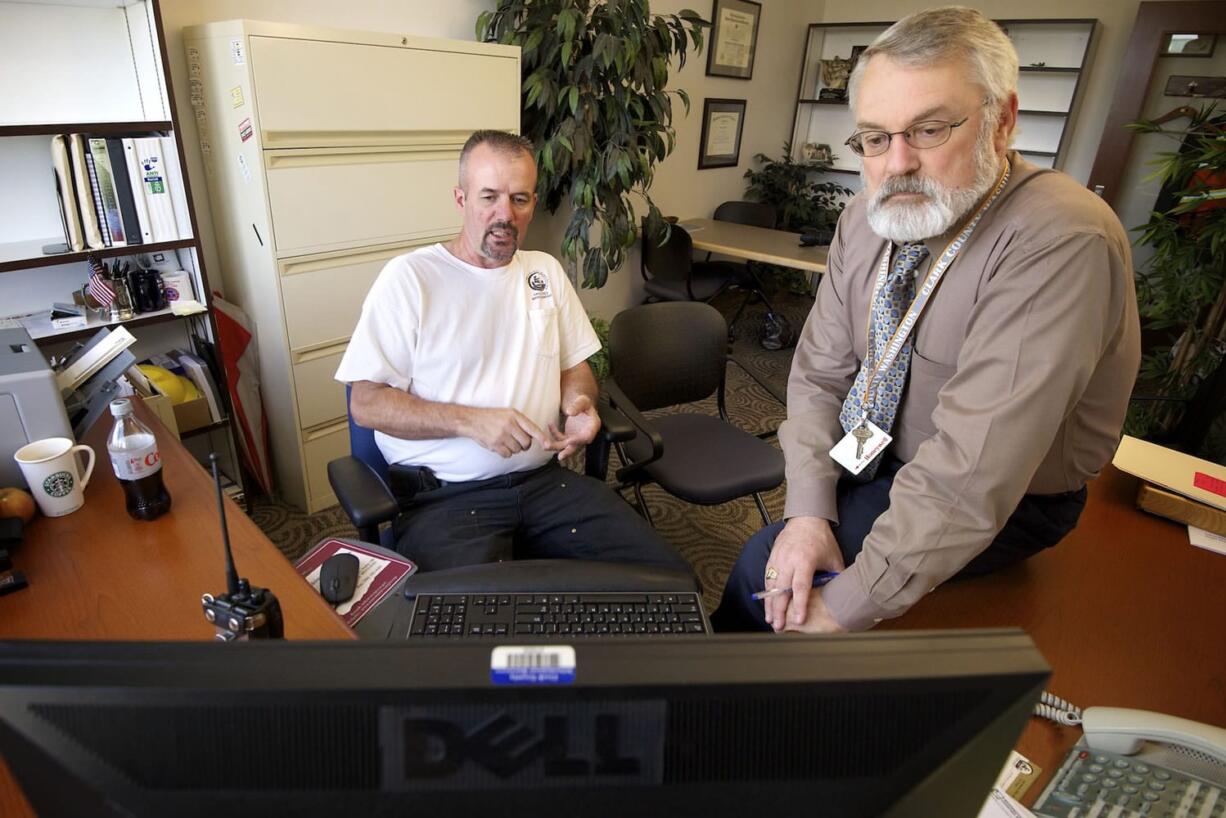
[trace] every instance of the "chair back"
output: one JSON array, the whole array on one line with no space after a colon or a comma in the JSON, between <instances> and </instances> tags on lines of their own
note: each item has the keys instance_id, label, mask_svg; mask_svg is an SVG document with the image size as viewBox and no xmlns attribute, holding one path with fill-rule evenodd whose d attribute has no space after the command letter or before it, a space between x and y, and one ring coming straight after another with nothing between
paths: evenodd
<instances>
[{"instance_id":1,"label":"chair back","mask_svg":"<svg viewBox=\"0 0 1226 818\"><path fill-rule=\"evenodd\" d=\"M689 279L692 263L692 240L688 232L677 224L672 224L669 237L661 247L648 234L646 229L642 229L641 272L644 280L656 280L662 282L676 282L684 285Z\"/></svg>"},{"instance_id":2,"label":"chair back","mask_svg":"<svg viewBox=\"0 0 1226 818\"><path fill-rule=\"evenodd\" d=\"M346 403L351 455L372 468L385 485L389 485L388 465L376 443L373 430L359 425L354 421L350 410L351 384L346 384Z\"/></svg>"},{"instance_id":3,"label":"chair back","mask_svg":"<svg viewBox=\"0 0 1226 818\"><path fill-rule=\"evenodd\" d=\"M731 222L767 228L775 228L777 216L776 210L773 205L764 202L742 201L728 201L721 204L715 211L713 216L714 220Z\"/></svg>"},{"instance_id":4,"label":"chair back","mask_svg":"<svg viewBox=\"0 0 1226 818\"><path fill-rule=\"evenodd\" d=\"M642 305L620 312L612 321L609 333L610 375L640 411L702 400L716 392L722 383L726 362L728 339L727 323L719 311L705 303L677 301Z\"/></svg>"}]
</instances>

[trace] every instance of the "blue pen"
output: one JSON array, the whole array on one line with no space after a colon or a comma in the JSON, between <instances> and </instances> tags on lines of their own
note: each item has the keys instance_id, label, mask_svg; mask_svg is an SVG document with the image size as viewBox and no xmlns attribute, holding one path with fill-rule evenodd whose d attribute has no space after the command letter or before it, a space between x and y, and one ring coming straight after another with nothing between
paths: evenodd
<instances>
[{"instance_id":1,"label":"blue pen","mask_svg":"<svg viewBox=\"0 0 1226 818\"><path fill-rule=\"evenodd\" d=\"M791 594L793 589L790 585L785 587L778 587L753 593L751 599L760 601L781 594ZM839 572L818 572L814 577L812 587L821 587L827 584L833 579L838 576Z\"/></svg>"}]
</instances>

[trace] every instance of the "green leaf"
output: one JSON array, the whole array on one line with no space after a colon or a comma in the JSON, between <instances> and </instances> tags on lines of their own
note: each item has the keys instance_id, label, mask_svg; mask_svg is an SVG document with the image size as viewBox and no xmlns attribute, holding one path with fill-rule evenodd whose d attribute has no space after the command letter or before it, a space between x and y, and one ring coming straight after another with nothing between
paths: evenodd
<instances>
[{"instance_id":1,"label":"green leaf","mask_svg":"<svg viewBox=\"0 0 1226 818\"><path fill-rule=\"evenodd\" d=\"M598 286L624 261L626 249L635 241L637 223L627 195L631 190L646 195L657 165L676 148L671 94L677 92L688 115L691 103L684 89L668 88L671 67L683 65L692 44L699 41L706 22L690 9L675 15L653 15L646 0L495 0L493 10L478 14L478 30L501 41L521 45L522 87L522 132L539 146L538 193L547 210L569 205L572 211L560 246L565 257L582 262L586 283ZM600 224L600 251L589 248L588 230Z\"/></svg>"}]
</instances>

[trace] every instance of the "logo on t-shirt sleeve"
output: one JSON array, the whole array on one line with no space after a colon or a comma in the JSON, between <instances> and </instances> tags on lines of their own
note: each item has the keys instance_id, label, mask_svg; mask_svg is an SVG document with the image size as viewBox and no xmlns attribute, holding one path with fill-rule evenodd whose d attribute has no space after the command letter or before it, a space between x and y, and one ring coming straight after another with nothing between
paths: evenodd
<instances>
[{"instance_id":1,"label":"logo on t-shirt sleeve","mask_svg":"<svg viewBox=\"0 0 1226 818\"><path fill-rule=\"evenodd\" d=\"M532 299L536 300L550 297L549 281L546 275L539 271L534 271L528 274L527 283L532 293Z\"/></svg>"}]
</instances>

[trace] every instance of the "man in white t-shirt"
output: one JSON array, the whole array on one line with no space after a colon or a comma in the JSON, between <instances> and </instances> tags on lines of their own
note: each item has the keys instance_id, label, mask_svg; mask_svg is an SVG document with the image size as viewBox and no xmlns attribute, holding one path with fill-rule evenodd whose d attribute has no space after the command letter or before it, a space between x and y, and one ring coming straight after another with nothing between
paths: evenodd
<instances>
[{"instance_id":1,"label":"man in white t-shirt","mask_svg":"<svg viewBox=\"0 0 1226 818\"><path fill-rule=\"evenodd\" d=\"M397 548L426 570L527 556L570 557L685 567L686 563L644 520L603 483L562 468L558 463L593 440L601 425L595 408L597 387L586 359L600 349L599 341L561 265L547 253L518 250L536 207L536 169L529 140L500 131L477 131L461 151L455 202L463 217L462 233L450 242L425 247L389 261L367 295L360 318L335 377L351 385L350 413L357 424L373 429L402 512L395 524Z\"/></svg>"}]
</instances>

